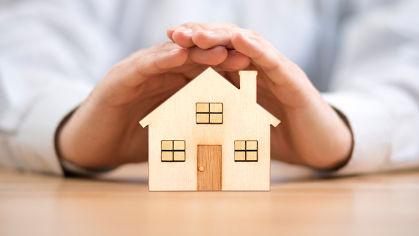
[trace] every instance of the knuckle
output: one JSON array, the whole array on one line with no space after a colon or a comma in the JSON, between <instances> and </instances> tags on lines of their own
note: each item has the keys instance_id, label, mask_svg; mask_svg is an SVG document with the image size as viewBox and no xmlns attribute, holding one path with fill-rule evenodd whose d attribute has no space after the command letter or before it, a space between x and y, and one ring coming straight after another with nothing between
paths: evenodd
<instances>
[{"instance_id":1,"label":"knuckle","mask_svg":"<svg viewBox=\"0 0 419 236\"><path fill-rule=\"evenodd\" d=\"M173 42L169 41L162 43L160 49L166 49L172 46L173 44Z\"/></svg>"},{"instance_id":2,"label":"knuckle","mask_svg":"<svg viewBox=\"0 0 419 236\"><path fill-rule=\"evenodd\" d=\"M250 30L250 33L257 38L261 38L262 37L260 33L254 30Z\"/></svg>"},{"instance_id":3,"label":"knuckle","mask_svg":"<svg viewBox=\"0 0 419 236\"><path fill-rule=\"evenodd\" d=\"M182 25L186 28L189 28L195 30L205 29L207 28L205 23L197 22L188 22Z\"/></svg>"}]
</instances>

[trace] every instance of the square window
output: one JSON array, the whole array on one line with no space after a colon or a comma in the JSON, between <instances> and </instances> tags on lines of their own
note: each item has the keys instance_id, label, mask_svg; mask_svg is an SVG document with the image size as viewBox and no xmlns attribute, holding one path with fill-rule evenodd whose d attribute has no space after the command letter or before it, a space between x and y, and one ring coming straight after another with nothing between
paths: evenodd
<instances>
[{"instance_id":1,"label":"square window","mask_svg":"<svg viewBox=\"0 0 419 236\"><path fill-rule=\"evenodd\" d=\"M209 113L205 113L207 114L199 114L195 115L197 116L197 123L200 124L208 124L209 122Z\"/></svg>"},{"instance_id":2,"label":"square window","mask_svg":"<svg viewBox=\"0 0 419 236\"><path fill-rule=\"evenodd\" d=\"M196 103L196 123L199 124L222 124L223 122L223 104L221 103Z\"/></svg>"},{"instance_id":3,"label":"square window","mask_svg":"<svg viewBox=\"0 0 419 236\"><path fill-rule=\"evenodd\" d=\"M258 141L252 140L245 141L239 140L234 142L234 146L235 154L234 159L237 163L237 161L256 162L258 161Z\"/></svg>"},{"instance_id":4,"label":"square window","mask_svg":"<svg viewBox=\"0 0 419 236\"><path fill-rule=\"evenodd\" d=\"M183 140L162 140L161 161L164 162L174 162L172 161L179 162L184 162L185 160L185 141Z\"/></svg>"},{"instance_id":5,"label":"square window","mask_svg":"<svg viewBox=\"0 0 419 236\"><path fill-rule=\"evenodd\" d=\"M162 161L173 161L173 151L162 151Z\"/></svg>"},{"instance_id":6,"label":"square window","mask_svg":"<svg viewBox=\"0 0 419 236\"><path fill-rule=\"evenodd\" d=\"M185 152L183 151L175 151L174 154L174 161L185 161Z\"/></svg>"},{"instance_id":7,"label":"square window","mask_svg":"<svg viewBox=\"0 0 419 236\"><path fill-rule=\"evenodd\" d=\"M235 141L235 150L241 150L245 151L245 141Z\"/></svg>"},{"instance_id":8,"label":"square window","mask_svg":"<svg viewBox=\"0 0 419 236\"><path fill-rule=\"evenodd\" d=\"M257 161L257 151L246 151L246 161Z\"/></svg>"},{"instance_id":9,"label":"square window","mask_svg":"<svg viewBox=\"0 0 419 236\"><path fill-rule=\"evenodd\" d=\"M210 112L210 123L213 124L222 124L223 120L222 122L222 114L211 114Z\"/></svg>"},{"instance_id":10,"label":"square window","mask_svg":"<svg viewBox=\"0 0 419 236\"><path fill-rule=\"evenodd\" d=\"M197 103L196 106L196 112L204 112L208 113L209 111L209 103Z\"/></svg>"},{"instance_id":11,"label":"square window","mask_svg":"<svg viewBox=\"0 0 419 236\"><path fill-rule=\"evenodd\" d=\"M235 161L244 161L246 160L245 155L245 151L235 151Z\"/></svg>"},{"instance_id":12,"label":"square window","mask_svg":"<svg viewBox=\"0 0 419 236\"><path fill-rule=\"evenodd\" d=\"M210 112L212 113L216 112L217 113L221 113L223 112L223 108L222 103L211 103L210 106Z\"/></svg>"},{"instance_id":13,"label":"square window","mask_svg":"<svg viewBox=\"0 0 419 236\"><path fill-rule=\"evenodd\" d=\"M257 141L246 141L246 150L257 150Z\"/></svg>"},{"instance_id":14,"label":"square window","mask_svg":"<svg viewBox=\"0 0 419 236\"><path fill-rule=\"evenodd\" d=\"M169 151L173 150L173 143L172 141L164 140L162 142L162 150L169 150Z\"/></svg>"},{"instance_id":15,"label":"square window","mask_svg":"<svg viewBox=\"0 0 419 236\"><path fill-rule=\"evenodd\" d=\"M181 141L178 140L174 141L174 150L185 150L185 141Z\"/></svg>"}]
</instances>

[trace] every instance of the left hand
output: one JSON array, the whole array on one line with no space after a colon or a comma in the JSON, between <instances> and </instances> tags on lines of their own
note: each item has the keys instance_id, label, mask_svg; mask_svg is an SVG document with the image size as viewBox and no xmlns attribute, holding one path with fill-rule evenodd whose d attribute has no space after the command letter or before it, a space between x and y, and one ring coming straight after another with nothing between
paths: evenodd
<instances>
[{"instance_id":1,"label":"left hand","mask_svg":"<svg viewBox=\"0 0 419 236\"><path fill-rule=\"evenodd\" d=\"M332 169L342 165L349 159L352 146L352 138L350 130L334 110L327 104L302 70L295 64L279 53L271 43L255 31L240 28L232 24L227 23L219 24L195 23L188 23L180 26L172 27L167 30L167 34L170 39L181 47L188 48L189 55L196 62L200 61L199 55L193 52L197 49L208 49L218 46L223 46L227 49L229 54L246 58L248 61L239 68L231 69L232 60L226 60L214 68L235 85L239 85L239 77L237 71L242 69L258 71L258 88L257 101L267 110L283 122L273 130L271 137L272 157L278 160L294 164L299 164L321 169Z\"/></svg>"}]
</instances>

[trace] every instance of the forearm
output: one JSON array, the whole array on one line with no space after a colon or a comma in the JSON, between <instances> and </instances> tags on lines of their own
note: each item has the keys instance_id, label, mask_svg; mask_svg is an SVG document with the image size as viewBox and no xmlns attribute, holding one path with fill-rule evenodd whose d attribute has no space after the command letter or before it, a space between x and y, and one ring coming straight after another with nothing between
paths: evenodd
<instances>
[{"instance_id":1,"label":"forearm","mask_svg":"<svg viewBox=\"0 0 419 236\"><path fill-rule=\"evenodd\" d=\"M130 148L127 144L131 143L130 139L135 140L144 140L138 142L140 152L135 156L139 157L135 161L147 161L147 131L139 128L138 122L132 122L132 117L138 116L138 111L132 104L128 104L121 106L110 106L100 102L90 96L78 109L63 127L59 135L59 141L60 153L64 159L68 160L80 166L88 168L95 168L105 166L117 166L122 163L133 162Z\"/></svg>"},{"instance_id":2,"label":"forearm","mask_svg":"<svg viewBox=\"0 0 419 236\"><path fill-rule=\"evenodd\" d=\"M274 158L285 158L291 163L304 165L319 169L333 169L347 162L350 156L352 145L352 135L349 128L329 104L320 98L315 98L305 107L296 108L290 107L283 107L282 129L287 130L275 129L275 132L285 132L289 134L290 139L288 143L295 152L291 153L288 157L283 156L281 146L274 143L272 144L273 148L279 150L273 150ZM273 133L273 141L278 139L274 137L280 134Z\"/></svg>"}]
</instances>

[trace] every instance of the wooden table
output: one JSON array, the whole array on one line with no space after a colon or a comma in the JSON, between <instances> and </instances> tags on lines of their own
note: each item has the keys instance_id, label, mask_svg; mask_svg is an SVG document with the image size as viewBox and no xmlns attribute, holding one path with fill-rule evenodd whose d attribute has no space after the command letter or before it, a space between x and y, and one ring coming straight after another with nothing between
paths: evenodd
<instances>
[{"instance_id":1,"label":"wooden table","mask_svg":"<svg viewBox=\"0 0 419 236\"><path fill-rule=\"evenodd\" d=\"M0 170L0 235L126 235L252 235L262 236L267 235L419 235L419 172L392 173L332 179L310 180L272 184L271 192L148 192L145 166L138 166L123 174L107 176L106 181L89 179L62 178Z\"/></svg>"}]
</instances>

